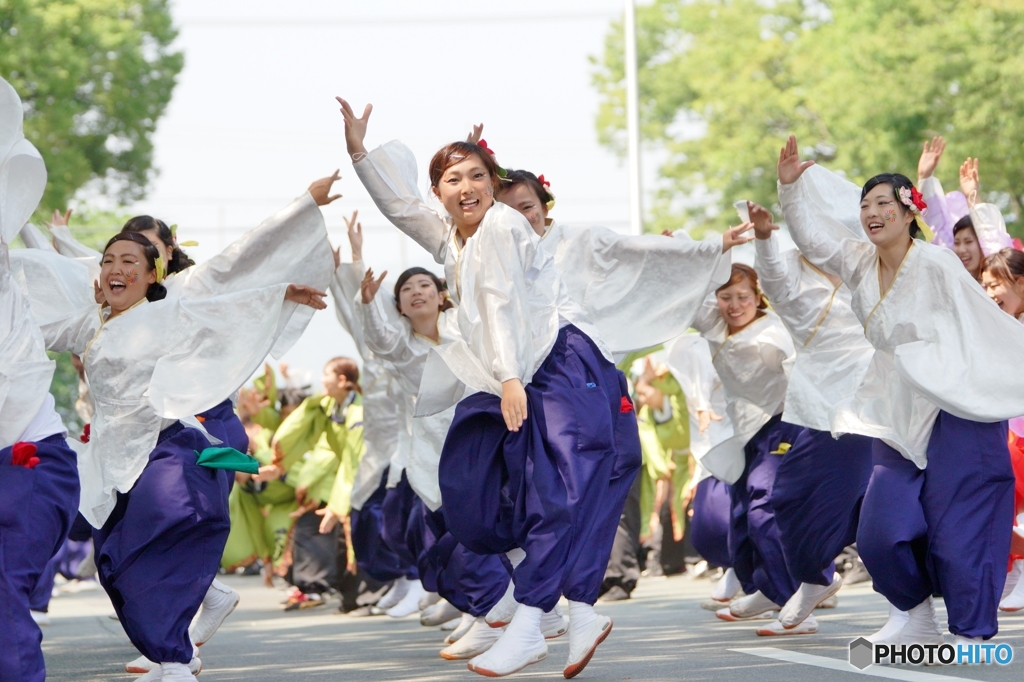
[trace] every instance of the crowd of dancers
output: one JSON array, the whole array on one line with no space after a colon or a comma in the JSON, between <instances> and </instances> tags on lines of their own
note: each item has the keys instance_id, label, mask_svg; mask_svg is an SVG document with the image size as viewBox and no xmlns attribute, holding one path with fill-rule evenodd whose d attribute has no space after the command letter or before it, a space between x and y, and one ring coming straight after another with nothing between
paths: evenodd
<instances>
[{"instance_id":1,"label":"crowd of dancers","mask_svg":"<svg viewBox=\"0 0 1024 682\"><path fill-rule=\"evenodd\" d=\"M565 679L582 672L614 625L593 607L602 593L635 585L620 560L668 507L665 536L686 533L706 562L726 570L711 594L717 618L752 621L758 636L813 635L815 612L843 586L834 560L853 544L891 611L872 642L933 644L944 640L933 598L945 599L949 632L961 643L996 636L998 611L1024 608L1024 540L1014 530L1024 485L1017 485L1024 389L1006 367L1024 348L1024 256L1009 239L998 207L981 202L976 159L960 167L961 193L945 194L934 174L945 146L940 137L925 144L917 187L904 175L883 172L859 187L801 157L791 136L778 157L779 205L796 249L783 250L771 211L746 201L741 224L710 240L694 241L684 233L632 236L553 222L554 195L543 175L503 168L479 134L443 147L429 160L429 202L420 193L416 158L401 142L364 147L371 107L359 116L339 97L352 168L382 214L443 265L444 278L422 267L401 272L391 293L363 257L359 217L347 220L351 262L329 243L320 207L333 202L338 173L313 183L307 192L207 262L194 265L167 221L134 217L97 252L77 243L57 212L48 239L29 223L46 185L45 163L21 133L22 103L8 83L0 83L0 619L14 644L0 648L0 679L35 681L45 677L37 612L69 547L90 547L97 576L139 657L124 666L143 680L192 680L202 667L198 653L239 602L238 593L214 578L219 571L256 566L293 584L285 609L308 609L338 590L345 613L419 614L423 624L454 627L439 654L485 676L507 676L546 658L549 638L568 637ZM335 357L324 366L320 394L271 370L264 358L285 353L324 302L329 287L340 325L354 340L360 358ZM78 406L89 428L73 440L55 410L47 350L73 352L82 379ZM731 262L731 248L754 241L754 267ZM18 233L29 248L7 250Z\"/></svg>"}]
</instances>

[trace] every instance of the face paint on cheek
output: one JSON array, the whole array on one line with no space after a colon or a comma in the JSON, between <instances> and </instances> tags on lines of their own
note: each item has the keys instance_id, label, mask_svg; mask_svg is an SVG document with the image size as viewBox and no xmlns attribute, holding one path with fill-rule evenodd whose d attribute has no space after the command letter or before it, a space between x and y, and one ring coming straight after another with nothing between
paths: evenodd
<instances>
[{"instance_id":1,"label":"face paint on cheek","mask_svg":"<svg viewBox=\"0 0 1024 682\"><path fill-rule=\"evenodd\" d=\"M530 215L528 219L531 224L538 225L541 223L541 216L539 212L536 212Z\"/></svg>"},{"instance_id":2,"label":"face paint on cheek","mask_svg":"<svg viewBox=\"0 0 1024 682\"><path fill-rule=\"evenodd\" d=\"M887 222L892 223L896 222L897 214L895 209L887 208L883 213L884 220Z\"/></svg>"},{"instance_id":3,"label":"face paint on cheek","mask_svg":"<svg viewBox=\"0 0 1024 682\"><path fill-rule=\"evenodd\" d=\"M493 198L493 187L489 185L486 189L486 193L489 198Z\"/></svg>"},{"instance_id":4,"label":"face paint on cheek","mask_svg":"<svg viewBox=\"0 0 1024 682\"><path fill-rule=\"evenodd\" d=\"M137 272L133 270L126 270L125 277L127 284L133 285L139 280L139 276Z\"/></svg>"}]
</instances>

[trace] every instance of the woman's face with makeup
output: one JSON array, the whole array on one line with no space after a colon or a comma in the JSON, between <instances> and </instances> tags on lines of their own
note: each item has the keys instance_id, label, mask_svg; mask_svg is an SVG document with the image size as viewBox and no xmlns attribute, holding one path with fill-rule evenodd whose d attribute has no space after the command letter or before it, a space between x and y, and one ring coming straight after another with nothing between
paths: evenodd
<instances>
[{"instance_id":1,"label":"woman's face with makeup","mask_svg":"<svg viewBox=\"0 0 1024 682\"><path fill-rule=\"evenodd\" d=\"M114 313L123 312L145 298L149 285L157 280L155 270L150 269L142 246L129 240L119 240L110 245L104 253L101 262L100 284L104 297Z\"/></svg>"},{"instance_id":2,"label":"woman's face with makeup","mask_svg":"<svg viewBox=\"0 0 1024 682\"><path fill-rule=\"evenodd\" d=\"M540 237L546 233L548 211L547 207L539 198L534 190L524 183L516 183L509 188L502 190L499 197L500 201L521 213L529 222L532 228Z\"/></svg>"}]
</instances>

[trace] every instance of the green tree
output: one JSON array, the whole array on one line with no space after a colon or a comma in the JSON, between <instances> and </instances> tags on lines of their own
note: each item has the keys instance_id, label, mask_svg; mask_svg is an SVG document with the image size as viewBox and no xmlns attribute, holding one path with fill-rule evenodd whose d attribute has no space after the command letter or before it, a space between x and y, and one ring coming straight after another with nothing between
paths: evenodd
<instances>
[{"instance_id":1,"label":"green tree","mask_svg":"<svg viewBox=\"0 0 1024 682\"><path fill-rule=\"evenodd\" d=\"M1024 57L1024 3L1007 0L905 0L899 3L875 0L779 0L769 3L752 0L657 0L636 10L642 138L667 154L647 228L722 226L737 219L729 206L743 197L769 205L776 203L774 162L787 134L797 134L806 153L858 183L879 172L898 171L914 177L923 140L939 133L949 144L938 174L950 190L956 186L956 168L967 155L981 158L983 190L1019 215L1024 182ZM596 124L601 142L621 154L625 115L621 25L615 23L608 32L603 57L594 60L593 82L602 98Z\"/></svg>"},{"instance_id":2,"label":"green tree","mask_svg":"<svg viewBox=\"0 0 1024 682\"><path fill-rule=\"evenodd\" d=\"M0 0L0 74L16 88L25 105L25 134L45 158L49 182L39 211L65 206L73 194L89 182L97 182L101 190L125 203L142 197L152 176L152 135L167 106L183 62L183 55L170 47L177 34L172 24L168 0Z\"/></svg>"}]
</instances>

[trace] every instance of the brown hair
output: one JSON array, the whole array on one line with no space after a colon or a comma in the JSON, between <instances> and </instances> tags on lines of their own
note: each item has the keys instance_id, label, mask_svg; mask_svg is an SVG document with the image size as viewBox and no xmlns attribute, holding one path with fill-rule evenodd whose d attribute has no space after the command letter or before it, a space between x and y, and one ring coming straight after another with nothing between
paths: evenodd
<instances>
[{"instance_id":1,"label":"brown hair","mask_svg":"<svg viewBox=\"0 0 1024 682\"><path fill-rule=\"evenodd\" d=\"M457 141L443 147L434 154L429 165L429 175L431 187L437 188L444 173L448 168L461 162L474 155L479 157L491 178L494 189L498 190L501 179L498 166L494 158L489 152L479 145L463 141Z\"/></svg>"},{"instance_id":2,"label":"brown hair","mask_svg":"<svg viewBox=\"0 0 1024 682\"><path fill-rule=\"evenodd\" d=\"M1009 286L1020 296L1024 299L1024 287L1016 280L1024 276L1024 252L1009 248L1005 248L988 256L983 263L982 272L987 272Z\"/></svg>"},{"instance_id":3,"label":"brown hair","mask_svg":"<svg viewBox=\"0 0 1024 682\"><path fill-rule=\"evenodd\" d=\"M716 289L716 294L729 287L744 282L748 284L759 298L758 309L763 310L768 307L768 301L761 291L759 287L758 277L756 271L751 267L747 265L738 263L733 263L732 267L730 279L723 285Z\"/></svg>"},{"instance_id":4,"label":"brown hair","mask_svg":"<svg viewBox=\"0 0 1024 682\"><path fill-rule=\"evenodd\" d=\"M330 359L325 366L325 371L331 371L339 375L346 377L354 386L357 392L361 392L361 388L359 384L359 378L360 374L358 365L353 359L342 356Z\"/></svg>"}]
</instances>

